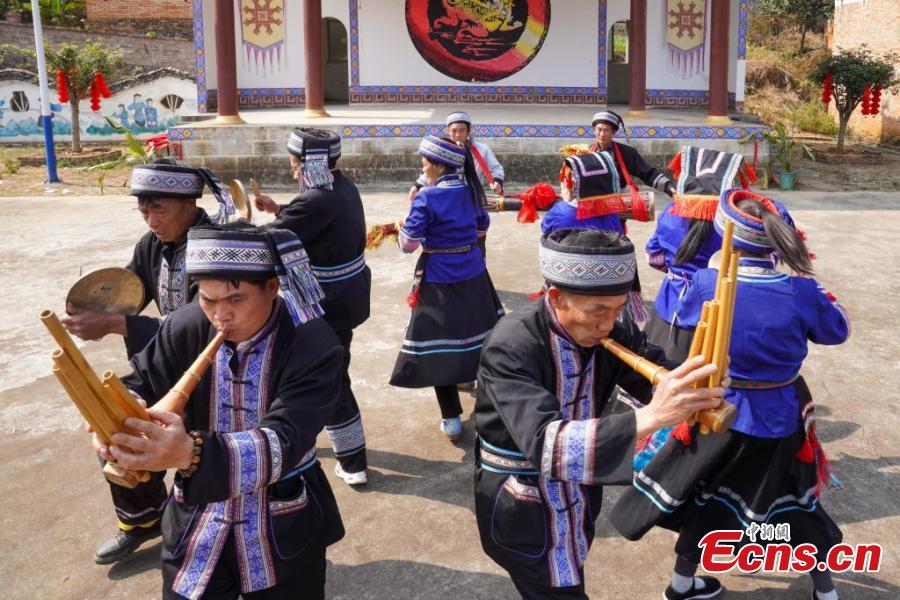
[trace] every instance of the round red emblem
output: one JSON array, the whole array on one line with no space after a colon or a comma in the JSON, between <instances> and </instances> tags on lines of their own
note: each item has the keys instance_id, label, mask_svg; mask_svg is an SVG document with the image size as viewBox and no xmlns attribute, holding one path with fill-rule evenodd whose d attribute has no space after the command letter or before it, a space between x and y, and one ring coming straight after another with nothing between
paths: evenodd
<instances>
[{"instance_id":1,"label":"round red emblem","mask_svg":"<svg viewBox=\"0 0 900 600\"><path fill-rule=\"evenodd\" d=\"M406 0L406 21L412 41L423 58L436 69L453 78L464 81L490 82L505 78L522 69L539 51L548 31L550 20L550 0Z\"/></svg>"}]
</instances>

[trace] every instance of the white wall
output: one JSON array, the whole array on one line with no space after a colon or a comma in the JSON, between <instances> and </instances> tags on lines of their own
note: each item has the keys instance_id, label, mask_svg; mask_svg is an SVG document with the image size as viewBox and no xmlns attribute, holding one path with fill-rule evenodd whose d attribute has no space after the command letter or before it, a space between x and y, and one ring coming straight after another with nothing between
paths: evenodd
<instances>
[{"instance_id":1,"label":"white wall","mask_svg":"<svg viewBox=\"0 0 900 600\"><path fill-rule=\"evenodd\" d=\"M552 0L551 5L549 30L541 48L531 62L512 76L494 82L469 84L447 76L435 69L421 57L410 38L405 19L405 3L397 0L363 0L359 7L360 51L360 86L386 85L521 86L553 86L596 87L598 67L597 49L598 41L598 2L594 0Z\"/></svg>"},{"instance_id":2,"label":"white wall","mask_svg":"<svg viewBox=\"0 0 900 600\"><path fill-rule=\"evenodd\" d=\"M284 7L285 41L281 54L281 63L274 65L267 64L264 70L262 64L247 59L247 54L241 41L241 29L238 10L238 2L235 0L235 27L237 78L238 89L263 88L305 88L304 37L303 33L302 4L299 0L286 0ZM215 30L214 0L203 0L204 39L206 67L206 89L216 89ZM349 41L349 2L345 0L322 0L322 16L336 18L347 28Z\"/></svg>"}]
</instances>

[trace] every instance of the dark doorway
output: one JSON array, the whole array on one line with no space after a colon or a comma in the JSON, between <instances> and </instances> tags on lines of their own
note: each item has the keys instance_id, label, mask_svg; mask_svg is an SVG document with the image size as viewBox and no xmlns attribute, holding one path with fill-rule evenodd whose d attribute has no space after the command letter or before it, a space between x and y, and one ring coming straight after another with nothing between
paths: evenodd
<instances>
[{"instance_id":1,"label":"dark doorway","mask_svg":"<svg viewBox=\"0 0 900 600\"><path fill-rule=\"evenodd\" d=\"M627 104L629 100L629 66L628 37L629 21L618 21L611 26L608 33L607 45L608 49L607 74L607 104Z\"/></svg>"},{"instance_id":2,"label":"dark doorway","mask_svg":"<svg viewBox=\"0 0 900 600\"><path fill-rule=\"evenodd\" d=\"M323 39L324 101L334 103L347 103L349 99L348 42L347 29L339 20L332 18L324 18L322 25L323 29L322 33Z\"/></svg>"}]
</instances>

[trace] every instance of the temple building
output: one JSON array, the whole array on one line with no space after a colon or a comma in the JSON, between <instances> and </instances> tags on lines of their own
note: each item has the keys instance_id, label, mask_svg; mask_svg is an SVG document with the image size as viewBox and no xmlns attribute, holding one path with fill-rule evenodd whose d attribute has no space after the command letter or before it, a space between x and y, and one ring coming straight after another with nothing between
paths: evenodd
<instances>
[{"instance_id":1,"label":"temple building","mask_svg":"<svg viewBox=\"0 0 900 600\"><path fill-rule=\"evenodd\" d=\"M382 153L410 147L416 137L441 129L444 114L454 108L468 109L477 123L475 135L491 138L498 154L553 154L557 145L591 139L590 114L607 106L625 116L627 139L660 159L691 140L710 140L710 146L746 150L739 142L760 126L738 120L743 102L749 0L370 0L193 0L193 12L198 110L218 118L171 128L168 136L183 145L185 155L230 172L247 172L255 156L276 151L272 143L298 123L312 123L337 130L345 139L344 155L372 154L371 138L383 138ZM226 132L222 126L245 123Z\"/></svg>"}]
</instances>

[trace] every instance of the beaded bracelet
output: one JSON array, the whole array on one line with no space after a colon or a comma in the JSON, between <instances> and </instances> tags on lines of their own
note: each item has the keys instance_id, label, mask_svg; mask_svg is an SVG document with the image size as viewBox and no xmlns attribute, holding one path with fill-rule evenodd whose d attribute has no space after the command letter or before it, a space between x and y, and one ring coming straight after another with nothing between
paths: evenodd
<instances>
[{"instance_id":1,"label":"beaded bracelet","mask_svg":"<svg viewBox=\"0 0 900 600\"><path fill-rule=\"evenodd\" d=\"M192 458L190 466L186 469L179 469L178 472L182 478L190 478L198 470L201 459L201 454L203 439L199 432L196 430L192 430L188 435L193 438Z\"/></svg>"}]
</instances>

